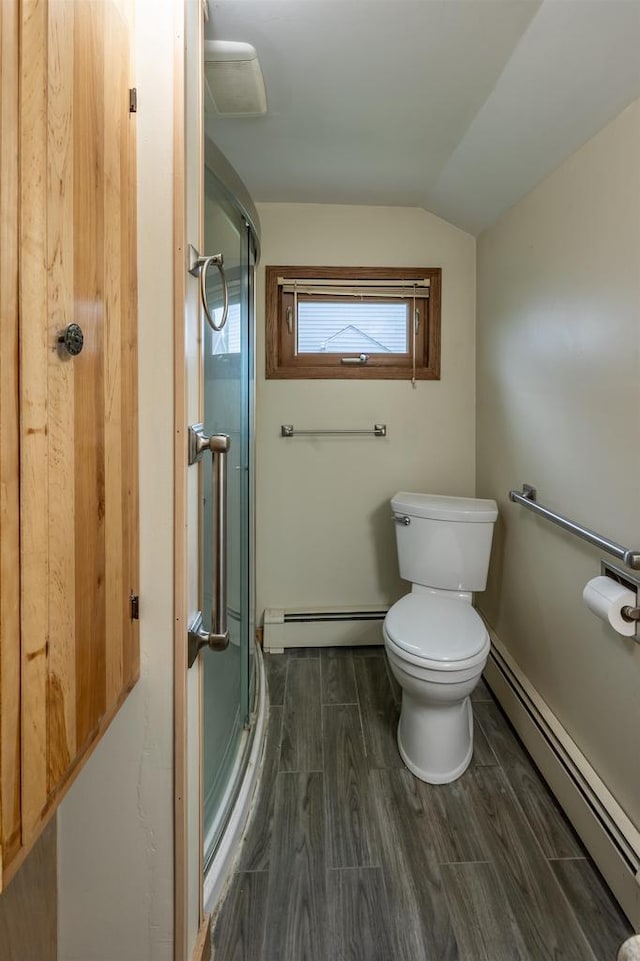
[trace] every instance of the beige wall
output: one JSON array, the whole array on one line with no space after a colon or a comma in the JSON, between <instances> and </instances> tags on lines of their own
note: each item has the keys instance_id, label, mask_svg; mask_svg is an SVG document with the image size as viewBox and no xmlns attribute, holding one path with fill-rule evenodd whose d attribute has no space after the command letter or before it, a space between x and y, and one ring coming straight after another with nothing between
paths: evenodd
<instances>
[{"instance_id":1,"label":"beige wall","mask_svg":"<svg viewBox=\"0 0 640 961\"><path fill-rule=\"evenodd\" d=\"M640 521L638 420L640 412L640 102L634 103L478 239L477 447L478 495L498 498L501 513L488 590L478 601L497 634L636 825L640 828L640 768L636 746L640 714L640 646L608 629L585 608L581 596L584 583L599 573L600 552L506 500L507 491L526 482L538 487L539 501L632 548L640 548Z\"/></svg>"},{"instance_id":2,"label":"beige wall","mask_svg":"<svg viewBox=\"0 0 640 961\"><path fill-rule=\"evenodd\" d=\"M260 618L265 607L320 606L384 603L395 598L404 589L398 578L389 498L397 489L472 494L474 489L474 418L475 238L419 209L351 206L259 204L263 243L258 285L257 402L257 611ZM264 268L269 265L442 266L442 379L438 382L418 382L415 391L408 381L264 380ZM281 439L280 424L290 423L302 428L365 427L381 421L388 425L388 438Z\"/></svg>"}]
</instances>

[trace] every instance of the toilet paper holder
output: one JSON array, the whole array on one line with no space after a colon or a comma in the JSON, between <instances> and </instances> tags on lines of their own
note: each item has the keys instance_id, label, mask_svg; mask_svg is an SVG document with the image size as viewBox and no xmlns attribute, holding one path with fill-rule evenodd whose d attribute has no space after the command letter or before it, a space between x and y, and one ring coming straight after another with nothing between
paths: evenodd
<instances>
[{"instance_id":1,"label":"toilet paper holder","mask_svg":"<svg viewBox=\"0 0 640 961\"><path fill-rule=\"evenodd\" d=\"M628 572L602 559L601 564L601 574L614 580L636 594L636 601L640 592L640 579L631 576ZM640 622L640 606L636 606L626 605L621 612L623 619L630 622Z\"/></svg>"}]
</instances>

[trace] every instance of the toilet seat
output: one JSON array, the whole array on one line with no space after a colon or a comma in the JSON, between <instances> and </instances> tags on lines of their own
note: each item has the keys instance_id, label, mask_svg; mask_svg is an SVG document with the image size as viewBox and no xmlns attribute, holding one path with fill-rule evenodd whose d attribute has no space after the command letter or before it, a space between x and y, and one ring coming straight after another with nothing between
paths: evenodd
<instances>
[{"instance_id":1,"label":"toilet seat","mask_svg":"<svg viewBox=\"0 0 640 961\"><path fill-rule=\"evenodd\" d=\"M490 645L489 637L482 619L469 603L436 595L412 593L402 598L391 607L386 616L383 627L385 639L393 648L395 655L413 664L441 671L456 671L468 669L486 659Z\"/></svg>"}]
</instances>

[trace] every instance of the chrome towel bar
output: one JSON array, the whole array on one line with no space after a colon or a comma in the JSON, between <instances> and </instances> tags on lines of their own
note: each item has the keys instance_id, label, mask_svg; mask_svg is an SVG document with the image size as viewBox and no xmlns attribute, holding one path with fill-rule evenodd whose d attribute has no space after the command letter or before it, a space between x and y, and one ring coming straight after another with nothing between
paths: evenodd
<instances>
[{"instance_id":1,"label":"chrome towel bar","mask_svg":"<svg viewBox=\"0 0 640 961\"><path fill-rule=\"evenodd\" d=\"M339 429L317 430L318 429L305 430L295 429L293 424L281 425L281 437L291 437L299 435L371 435L381 437L387 436L387 429L386 424L375 424L373 429Z\"/></svg>"},{"instance_id":2,"label":"chrome towel bar","mask_svg":"<svg viewBox=\"0 0 640 961\"><path fill-rule=\"evenodd\" d=\"M626 565L632 569L640 570L640 551L634 551L598 534L592 530L553 511L537 503L536 498L536 489L530 485L524 483L522 491L510 490L509 495L510 500L521 505L573 534L621 560Z\"/></svg>"}]
</instances>

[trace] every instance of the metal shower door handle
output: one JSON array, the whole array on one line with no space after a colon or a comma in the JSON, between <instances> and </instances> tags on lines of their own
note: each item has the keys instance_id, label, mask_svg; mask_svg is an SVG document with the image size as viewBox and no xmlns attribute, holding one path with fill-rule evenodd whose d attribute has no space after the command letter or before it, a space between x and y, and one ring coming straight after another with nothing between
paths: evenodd
<instances>
[{"instance_id":1,"label":"metal shower door handle","mask_svg":"<svg viewBox=\"0 0 640 961\"><path fill-rule=\"evenodd\" d=\"M189 428L189 464L197 463L208 450L212 456L212 497L213 513L212 536L212 616L211 630L207 631L202 624L202 612L198 612L188 629L188 667L193 665L201 648L206 646L217 651L225 650L229 643L229 633L227 625L227 454L230 448L230 437L225 434L215 434L208 436L204 433L203 425L199 424Z\"/></svg>"},{"instance_id":2,"label":"metal shower door handle","mask_svg":"<svg viewBox=\"0 0 640 961\"><path fill-rule=\"evenodd\" d=\"M224 260L222 253L208 256L200 256L195 247L189 244L189 273L193 276L199 276L200 296L205 315L210 326L215 332L221 331L227 322L229 306L229 297L227 281L223 266ZM220 274L223 287L223 296L224 300L222 317L220 324L216 324L209 309L206 293L206 278L208 270L211 265L216 266Z\"/></svg>"}]
</instances>

